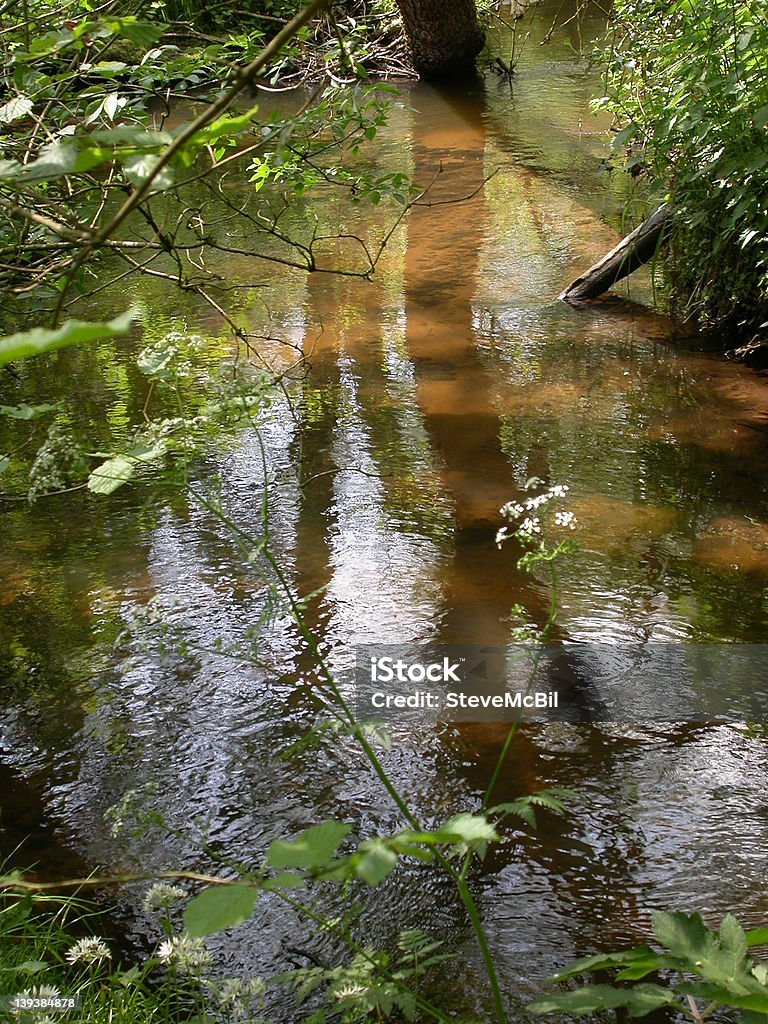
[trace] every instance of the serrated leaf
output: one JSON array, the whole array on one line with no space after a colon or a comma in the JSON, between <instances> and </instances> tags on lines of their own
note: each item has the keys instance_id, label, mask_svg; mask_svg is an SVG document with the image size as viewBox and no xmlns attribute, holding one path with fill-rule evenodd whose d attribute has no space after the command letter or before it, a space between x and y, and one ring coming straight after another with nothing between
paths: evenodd
<instances>
[{"instance_id":1,"label":"serrated leaf","mask_svg":"<svg viewBox=\"0 0 768 1024\"><path fill-rule=\"evenodd\" d=\"M242 885L213 885L203 891L186 906L184 914L184 923L186 931L193 937L202 937L240 924L251 917L259 892L255 887Z\"/></svg>"},{"instance_id":2,"label":"serrated leaf","mask_svg":"<svg viewBox=\"0 0 768 1024\"><path fill-rule=\"evenodd\" d=\"M124 456L117 456L106 461L96 468L89 476L87 484L88 490L94 493L106 495L110 494L132 479L135 471L135 463Z\"/></svg>"},{"instance_id":3,"label":"serrated leaf","mask_svg":"<svg viewBox=\"0 0 768 1024\"><path fill-rule=\"evenodd\" d=\"M659 943L669 949L674 955L681 956L695 962L706 951L708 939L711 935L699 913L690 915L680 912L654 911L653 916L653 933Z\"/></svg>"},{"instance_id":4,"label":"serrated leaf","mask_svg":"<svg viewBox=\"0 0 768 1024\"><path fill-rule=\"evenodd\" d=\"M757 991L749 993L735 993L731 987L713 984L708 984L684 982L677 986L680 992L723 1005L768 1015L768 991L762 990L755 978L753 980Z\"/></svg>"},{"instance_id":5,"label":"serrated leaf","mask_svg":"<svg viewBox=\"0 0 768 1024\"><path fill-rule=\"evenodd\" d=\"M0 339L0 367L15 360L29 357L78 344L121 335L128 333L135 314L132 310L110 321L98 323L71 320L54 329L39 328L5 337Z\"/></svg>"},{"instance_id":6,"label":"serrated leaf","mask_svg":"<svg viewBox=\"0 0 768 1024\"><path fill-rule=\"evenodd\" d=\"M374 887L378 885L390 874L397 864L397 855L380 840L372 840L359 850L360 856L355 866L356 874L370 886Z\"/></svg>"},{"instance_id":7,"label":"serrated leaf","mask_svg":"<svg viewBox=\"0 0 768 1024\"><path fill-rule=\"evenodd\" d=\"M0 123L9 124L22 119L34 108L34 102L27 96L22 94L14 97L0 107Z\"/></svg>"},{"instance_id":8,"label":"serrated leaf","mask_svg":"<svg viewBox=\"0 0 768 1024\"><path fill-rule=\"evenodd\" d=\"M659 969L660 964L658 960L647 960L626 968L618 972L616 976L616 981L635 981L643 978Z\"/></svg>"},{"instance_id":9,"label":"serrated leaf","mask_svg":"<svg viewBox=\"0 0 768 1024\"><path fill-rule=\"evenodd\" d=\"M579 1016L605 1009L615 1009L624 1006L632 1016L640 1017L664 1006L675 1005L676 1001L671 992L656 985L647 984L625 989L621 989L606 985L588 985L570 992L553 994L534 1001L528 1007L532 1012L540 1014L565 1011L574 1016Z\"/></svg>"},{"instance_id":10,"label":"serrated leaf","mask_svg":"<svg viewBox=\"0 0 768 1024\"><path fill-rule=\"evenodd\" d=\"M496 813L502 816L511 815L521 819L533 829L537 828L537 822L535 812L529 801L521 799L508 803L499 805L492 809L492 813Z\"/></svg>"},{"instance_id":11,"label":"serrated leaf","mask_svg":"<svg viewBox=\"0 0 768 1024\"><path fill-rule=\"evenodd\" d=\"M627 950L603 954L595 954L575 961L548 979L556 983L578 975L594 971L645 963L653 961L658 965L659 959L656 953L647 944Z\"/></svg>"},{"instance_id":12,"label":"serrated leaf","mask_svg":"<svg viewBox=\"0 0 768 1024\"><path fill-rule=\"evenodd\" d=\"M747 953L747 941L745 933L735 917L729 913L722 921L719 934L723 949L733 953L738 960L745 960Z\"/></svg>"},{"instance_id":13,"label":"serrated leaf","mask_svg":"<svg viewBox=\"0 0 768 1024\"><path fill-rule=\"evenodd\" d=\"M40 154L37 159L25 165L19 163L12 174L6 175L13 180L28 182L37 182L56 179L76 170L78 150L72 141L58 140L41 147Z\"/></svg>"},{"instance_id":14,"label":"serrated leaf","mask_svg":"<svg viewBox=\"0 0 768 1024\"><path fill-rule=\"evenodd\" d=\"M93 470L88 479L87 486L91 492L105 495L110 494L132 479L139 464L152 462L158 459L164 454L165 447L162 443L151 447L141 443L123 455L118 455L107 460Z\"/></svg>"},{"instance_id":15,"label":"serrated leaf","mask_svg":"<svg viewBox=\"0 0 768 1024\"><path fill-rule=\"evenodd\" d=\"M332 820L328 820L320 824L307 828L293 841L275 840L271 843L267 853L267 860L272 867L279 868L291 867L314 868L325 866L332 858L351 828L350 825Z\"/></svg>"},{"instance_id":16,"label":"serrated leaf","mask_svg":"<svg viewBox=\"0 0 768 1024\"><path fill-rule=\"evenodd\" d=\"M492 824L485 816L462 813L452 818L439 830L439 834L448 834L452 837L457 837L462 843L471 844L481 842L488 842L498 840L499 836Z\"/></svg>"},{"instance_id":17,"label":"serrated leaf","mask_svg":"<svg viewBox=\"0 0 768 1024\"><path fill-rule=\"evenodd\" d=\"M384 750L389 751L392 749L392 736L382 723L376 722L359 723L359 729L361 733L369 739L379 744Z\"/></svg>"},{"instance_id":18,"label":"serrated leaf","mask_svg":"<svg viewBox=\"0 0 768 1024\"><path fill-rule=\"evenodd\" d=\"M153 153L141 153L130 155L124 159L123 166L125 177L131 184L137 187L142 185L145 181L153 173L161 158L159 154ZM173 187L175 180L175 174L172 166L166 164L152 181L152 191L163 191Z\"/></svg>"}]
</instances>

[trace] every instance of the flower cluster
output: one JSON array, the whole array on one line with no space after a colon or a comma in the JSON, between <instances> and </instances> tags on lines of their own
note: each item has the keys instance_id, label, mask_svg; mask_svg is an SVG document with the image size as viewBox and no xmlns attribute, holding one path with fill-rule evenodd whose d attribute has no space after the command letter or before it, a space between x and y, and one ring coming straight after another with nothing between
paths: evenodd
<instances>
[{"instance_id":1,"label":"flower cluster","mask_svg":"<svg viewBox=\"0 0 768 1024\"><path fill-rule=\"evenodd\" d=\"M202 939L183 934L163 941L158 948L157 953L158 959L167 966L175 967L180 973L196 976L212 962L212 956Z\"/></svg>"},{"instance_id":2,"label":"flower cluster","mask_svg":"<svg viewBox=\"0 0 768 1024\"><path fill-rule=\"evenodd\" d=\"M528 498L523 502L510 501L501 507L500 512L504 517L517 525L513 528L506 526L499 528L496 537L496 542L499 547L511 536L516 536L523 541L531 541L541 534L541 511L551 500L565 497L569 489L567 485L552 485L548 490ZM555 515L555 525L571 530L575 529L577 521L573 511L557 511Z\"/></svg>"},{"instance_id":3,"label":"flower cluster","mask_svg":"<svg viewBox=\"0 0 768 1024\"><path fill-rule=\"evenodd\" d=\"M105 941L97 937L88 937L77 940L65 954L65 959L72 965L78 964L93 965L111 959L111 953Z\"/></svg>"},{"instance_id":4,"label":"flower cluster","mask_svg":"<svg viewBox=\"0 0 768 1024\"><path fill-rule=\"evenodd\" d=\"M252 999L262 999L266 987L264 981L260 978L241 979L233 978L226 978L213 987L220 1006L229 1008L233 1013L244 1014L248 1011Z\"/></svg>"},{"instance_id":5,"label":"flower cluster","mask_svg":"<svg viewBox=\"0 0 768 1024\"><path fill-rule=\"evenodd\" d=\"M184 889L178 886L174 886L164 882L159 882L152 885L148 890L143 900L142 906L147 911L154 911L166 909L172 904L185 897L186 893Z\"/></svg>"},{"instance_id":6,"label":"flower cluster","mask_svg":"<svg viewBox=\"0 0 768 1024\"><path fill-rule=\"evenodd\" d=\"M338 1001L351 1000L356 999L363 995L367 994L369 990L364 986L357 984L351 984L338 987L333 993L334 998Z\"/></svg>"}]
</instances>

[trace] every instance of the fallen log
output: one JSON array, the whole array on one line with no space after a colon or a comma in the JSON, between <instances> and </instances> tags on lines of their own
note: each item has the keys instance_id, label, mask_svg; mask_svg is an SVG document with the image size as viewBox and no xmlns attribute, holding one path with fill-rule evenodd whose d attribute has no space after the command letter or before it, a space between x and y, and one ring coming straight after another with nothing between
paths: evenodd
<instances>
[{"instance_id":1,"label":"fallen log","mask_svg":"<svg viewBox=\"0 0 768 1024\"><path fill-rule=\"evenodd\" d=\"M574 303L597 297L645 263L652 259L663 240L672 217L672 208L666 203L660 207L639 226L619 242L617 246L565 289L559 297L563 301Z\"/></svg>"}]
</instances>

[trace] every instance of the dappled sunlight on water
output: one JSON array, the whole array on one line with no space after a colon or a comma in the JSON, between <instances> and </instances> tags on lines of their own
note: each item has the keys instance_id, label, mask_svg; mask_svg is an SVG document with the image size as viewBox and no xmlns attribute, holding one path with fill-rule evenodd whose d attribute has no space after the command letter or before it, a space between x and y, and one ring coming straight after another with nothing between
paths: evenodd
<instances>
[{"instance_id":1,"label":"dappled sunlight on water","mask_svg":"<svg viewBox=\"0 0 768 1024\"><path fill-rule=\"evenodd\" d=\"M546 620L549 587L517 569L518 549L494 544L501 504L521 495L528 477L569 485L580 548L561 569L559 637L579 642L763 641L768 572L768 388L750 371L705 353L685 328L648 308L649 279L581 310L556 301L562 287L617 241L623 182L599 169L609 141L587 110L596 80L562 39L540 47L544 24L535 22L513 87L492 79L456 94L406 85L374 154L381 171L405 170L430 190L395 232L373 281L298 272L236 256L223 269L233 280L260 284L240 297L235 316L261 339L250 359L288 374L261 425L214 447L195 468L195 487L213 490L243 535L261 536L266 472L272 547L333 670L348 673L357 643L510 642L512 605L522 604L536 624ZM360 835L396 825L396 815L350 740L278 759L322 711L322 687L295 624L218 519L188 500L150 501L139 488L94 506L81 496L8 510L1 564L0 635L8 657L1 747L7 763L36 780L63 838L91 863L159 868L200 856L185 830L206 835L213 849L257 864L270 840L330 815L350 818ZM753 925L765 914L766 738L723 727L552 726L523 728L500 784L499 800L555 784L575 787L580 795L573 816L501 846L478 873L483 907L515 1007L563 960L612 943L645 941L651 907L738 911ZM434 731L398 729L386 764L425 820L440 820L477 797L504 738L501 726L473 724ZM388 935L390 924L442 928L467 959L465 989L479 973L456 909L437 876L413 868L414 876L392 877L365 912L372 939ZM139 294L147 334L186 326L210 335L209 362L233 357L222 319L153 282ZM97 404L82 356L65 356L74 386L90 397L82 416L139 414L145 397L128 354L105 347L99 356L114 374ZM298 921L279 919L267 899L252 922L223 944L230 961L276 966ZM103 827L103 813L128 790L150 784L155 804L179 833L112 836ZM343 228L376 242L398 217L391 206L343 208L331 197L316 208L322 230ZM141 934L149 927L125 902L126 921ZM600 23L586 18L578 29L593 39ZM328 243L324 256L330 263L344 252ZM412 901L414 883L428 909Z\"/></svg>"}]
</instances>

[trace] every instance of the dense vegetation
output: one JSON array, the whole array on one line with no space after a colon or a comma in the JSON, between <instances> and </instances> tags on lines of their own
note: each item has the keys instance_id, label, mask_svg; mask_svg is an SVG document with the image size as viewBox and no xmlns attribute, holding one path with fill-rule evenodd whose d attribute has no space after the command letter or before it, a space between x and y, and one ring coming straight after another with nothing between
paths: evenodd
<instances>
[{"instance_id":1,"label":"dense vegetation","mask_svg":"<svg viewBox=\"0 0 768 1024\"><path fill-rule=\"evenodd\" d=\"M611 43L604 55L606 93L597 105L614 113L620 129L615 142L627 151L626 169L649 180L656 204L668 196L676 212L669 253L660 260L676 312L704 324L732 330L731 345L739 337L763 330L768 319L768 20L764 4L755 0L620 0L615 5Z\"/></svg>"}]
</instances>

